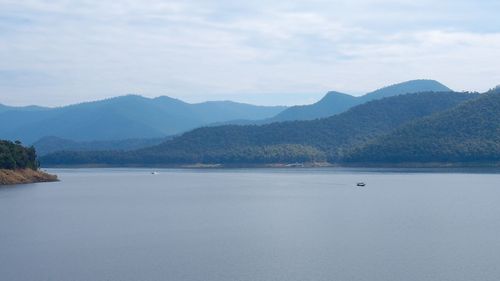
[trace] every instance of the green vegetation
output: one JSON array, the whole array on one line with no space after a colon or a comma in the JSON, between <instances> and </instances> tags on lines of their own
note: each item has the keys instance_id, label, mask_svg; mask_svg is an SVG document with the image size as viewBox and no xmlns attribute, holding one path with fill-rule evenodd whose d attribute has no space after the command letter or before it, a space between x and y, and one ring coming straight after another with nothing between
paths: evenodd
<instances>
[{"instance_id":1,"label":"green vegetation","mask_svg":"<svg viewBox=\"0 0 500 281\"><path fill-rule=\"evenodd\" d=\"M231 125L196 129L157 146L128 152L59 152L42 157L42 163L49 165L105 164L110 165L160 165L202 163L243 164L285 163L323 161L340 162L353 151L354 147L362 147L404 125L425 117L450 109L462 103L478 98L479 94L444 92L430 92L395 96L373 101L357 106L343 113L327 118L308 121L295 121L276 123L259 126L255 125L243 126Z\"/></svg>"},{"instance_id":2,"label":"green vegetation","mask_svg":"<svg viewBox=\"0 0 500 281\"><path fill-rule=\"evenodd\" d=\"M500 88L485 94L480 98L463 104L450 110L439 113L410 123L389 134L373 140L369 144L353 149L344 160L346 162L357 163L408 163L412 162L419 163L431 162L460 163L484 163L500 161Z\"/></svg>"},{"instance_id":3,"label":"green vegetation","mask_svg":"<svg viewBox=\"0 0 500 281\"><path fill-rule=\"evenodd\" d=\"M201 163L210 164L222 163L227 164L254 164L281 163L310 162L325 161L326 158L325 153L311 146L296 144L281 144L277 145L247 146L238 147L211 149L203 152L197 151L189 151L189 149L177 150L168 150L160 152L150 149L127 152L121 151L95 151L91 152L79 151L64 151L53 153L43 157L42 160L45 165L109 165L113 166L132 165L172 165Z\"/></svg>"},{"instance_id":4,"label":"green vegetation","mask_svg":"<svg viewBox=\"0 0 500 281\"><path fill-rule=\"evenodd\" d=\"M113 150L128 151L157 145L167 140L171 139L171 137L141 139L129 139L105 141L76 141L55 137L45 137L32 144L36 149L38 155L40 156L59 151L100 151Z\"/></svg>"},{"instance_id":5,"label":"green vegetation","mask_svg":"<svg viewBox=\"0 0 500 281\"><path fill-rule=\"evenodd\" d=\"M36 153L34 148L29 146L29 148L22 146L19 141L13 142L2 140L0 140L0 169L24 169L29 168L34 170L38 169L38 163L36 159Z\"/></svg>"},{"instance_id":6,"label":"green vegetation","mask_svg":"<svg viewBox=\"0 0 500 281\"><path fill-rule=\"evenodd\" d=\"M330 92L322 99L316 103L310 105L296 106L290 107L278 114L274 117L267 119L262 123L256 124L300 120L312 120L320 118L324 118L341 113L355 106L366 102L394 96L412 93L427 92L451 92L452 90L437 81L431 80L413 80L388 86L366 94L362 96L357 97L342 93L336 92Z\"/></svg>"}]
</instances>

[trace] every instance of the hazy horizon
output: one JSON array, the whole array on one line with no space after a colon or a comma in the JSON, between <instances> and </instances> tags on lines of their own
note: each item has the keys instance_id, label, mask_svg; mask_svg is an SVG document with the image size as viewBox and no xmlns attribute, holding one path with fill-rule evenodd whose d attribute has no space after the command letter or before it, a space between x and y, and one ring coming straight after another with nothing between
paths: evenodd
<instances>
[{"instance_id":1,"label":"hazy horizon","mask_svg":"<svg viewBox=\"0 0 500 281\"><path fill-rule=\"evenodd\" d=\"M99 1L95 0L78 1L56 0L48 2L39 0L18 1L0 0L0 103L16 106L33 104L47 106L58 106L134 93L149 97L165 95L193 103L211 100L227 100L262 105L283 105L308 104L316 101L331 90L358 95L392 84L413 79L434 79L457 91L485 91L500 83L500 71L493 62L500 59L500 20L496 14L500 7L498 1L450 1L365 0L352 3L341 1L290 1L238 3L225 0L196 1L180 0L166 2L158 0Z\"/></svg>"},{"instance_id":2,"label":"hazy horizon","mask_svg":"<svg viewBox=\"0 0 500 281\"><path fill-rule=\"evenodd\" d=\"M273 104L253 102L244 101L228 99L220 98L222 99L202 100L196 100L194 101L184 100L181 98L171 95L146 95L139 93L128 93L120 95L115 96L111 96L87 100L83 100L71 103L63 104L52 105L38 104L9 104L3 103L0 99L0 105L16 107L41 106L42 107L53 108L62 107L85 103L89 103L101 101L111 99L129 96L138 96L149 99L155 99L159 98L164 97L180 100L189 104L197 104L209 102L230 102L253 105L260 106L282 106L286 107L306 105L314 104L320 100L324 97L330 92L336 91L332 90L324 93L306 94L302 94L307 97L312 101L300 103L279 103ZM380 88L375 89L362 93L344 93L355 97L359 97L374 91L388 87L394 85L417 80L426 80L424 79L414 79L416 80L403 81L396 83L390 84ZM455 91L455 89L451 89Z\"/></svg>"}]
</instances>

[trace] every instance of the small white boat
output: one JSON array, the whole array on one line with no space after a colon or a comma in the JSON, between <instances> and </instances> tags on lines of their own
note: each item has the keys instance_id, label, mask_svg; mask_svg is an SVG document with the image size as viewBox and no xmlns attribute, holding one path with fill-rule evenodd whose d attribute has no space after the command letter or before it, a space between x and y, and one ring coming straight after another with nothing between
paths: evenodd
<instances>
[{"instance_id":1,"label":"small white boat","mask_svg":"<svg viewBox=\"0 0 500 281\"><path fill-rule=\"evenodd\" d=\"M160 173L156 171L154 171L150 173L153 175L156 175Z\"/></svg>"},{"instance_id":2,"label":"small white boat","mask_svg":"<svg viewBox=\"0 0 500 281\"><path fill-rule=\"evenodd\" d=\"M367 185L363 182L358 182L357 185L359 187L363 187Z\"/></svg>"}]
</instances>

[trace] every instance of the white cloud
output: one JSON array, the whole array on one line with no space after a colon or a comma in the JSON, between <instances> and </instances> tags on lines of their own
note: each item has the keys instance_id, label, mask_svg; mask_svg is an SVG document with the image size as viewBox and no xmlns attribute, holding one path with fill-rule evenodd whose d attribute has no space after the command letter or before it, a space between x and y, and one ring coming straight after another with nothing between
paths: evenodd
<instances>
[{"instance_id":1,"label":"white cloud","mask_svg":"<svg viewBox=\"0 0 500 281\"><path fill-rule=\"evenodd\" d=\"M394 0L374 1L279 1L272 4L268 1L254 1L243 3L225 0L216 1L104 0L28 0L22 1L0 0L0 76L0 102L15 104L37 103L46 104L67 103L135 92L153 96L167 94L187 100L206 100L220 97L246 101L287 104L308 102L329 90L336 90L359 93L404 80L419 78L435 78L458 90L484 90L499 83L500 73L493 64L500 59L500 22L494 14L500 5L493 1L398 1ZM285 101L279 93L290 93Z\"/></svg>"}]
</instances>

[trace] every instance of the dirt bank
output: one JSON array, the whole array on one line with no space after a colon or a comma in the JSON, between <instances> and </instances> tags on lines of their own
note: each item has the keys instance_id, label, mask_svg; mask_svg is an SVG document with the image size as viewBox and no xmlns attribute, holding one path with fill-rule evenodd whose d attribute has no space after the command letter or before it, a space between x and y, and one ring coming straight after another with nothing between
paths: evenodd
<instances>
[{"instance_id":1,"label":"dirt bank","mask_svg":"<svg viewBox=\"0 0 500 281\"><path fill-rule=\"evenodd\" d=\"M0 169L0 185L19 184L33 183L40 182L52 182L58 180L56 175L52 175L41 171L37 171L30 169L20 169L14 170Z\"/></svg>"}]
</instances>

